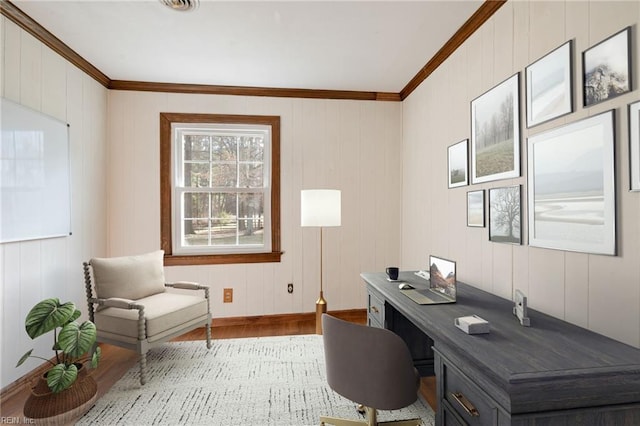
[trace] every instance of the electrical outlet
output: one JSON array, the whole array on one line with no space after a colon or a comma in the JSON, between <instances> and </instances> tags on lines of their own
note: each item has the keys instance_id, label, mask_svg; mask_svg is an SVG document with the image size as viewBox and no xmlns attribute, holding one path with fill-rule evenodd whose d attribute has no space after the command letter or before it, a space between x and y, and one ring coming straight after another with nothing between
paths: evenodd
<instances>
[{"instance_id":1,"label":"electrical outlet","mask_svg":"<svg viewBox=\"0 0 640 426\"><path fill-rule=\"evenodd\" d=\"M292 294L293 292L293 283L289 283L287 286L287 290L289 294Z\"/></svg>"},{"instance_id":2,"label":"electrical outlet","mask_svg":"<svg viewBox=\"0 0 640 426\"><path fill-rule=\"evenodd\" d=\"M224 288L223 291L223 303L232 303L233 301L233 288Z\"/></svg>"}]
</instances>

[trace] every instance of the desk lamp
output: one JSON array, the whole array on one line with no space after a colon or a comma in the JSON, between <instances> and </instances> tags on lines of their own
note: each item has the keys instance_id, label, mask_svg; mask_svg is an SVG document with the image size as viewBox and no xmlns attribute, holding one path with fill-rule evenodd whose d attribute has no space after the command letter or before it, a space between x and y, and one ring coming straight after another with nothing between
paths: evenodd
<instances>
[{"instance_id":1,"label":"desk lamp","mask_svg":"<svg viewBox=\"0 0 640 426\"><path fill-rule=\"evenodd\" d=\"M301 227L320 227L320 294L316 304L316 334L322 334L322 314L327 312L327 303L323 296L323 251L322 244L324 227L335 227L341 225L341 190L316 189L314 190L301 190Z\"/></svg>"}]
</instances>

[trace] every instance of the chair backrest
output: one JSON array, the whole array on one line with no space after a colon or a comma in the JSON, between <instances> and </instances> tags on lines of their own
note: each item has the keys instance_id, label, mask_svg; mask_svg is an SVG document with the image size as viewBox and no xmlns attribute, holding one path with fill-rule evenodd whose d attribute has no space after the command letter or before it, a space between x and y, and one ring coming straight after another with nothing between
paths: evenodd
<instances>
[{"instance_id":1,"label":"chair backrest","mask_svg":"<svg viewBox=\"0 0 640 426\"><path fill-rule=\"evenodd\" d=\"M404 341L398 336L389 330L352 323L324 314L322 318L325 359L328 384L333 390L354 402L378 409L387 410L399 409L407 406L416 401L419 381L410 353Z\"/></svg>"},{"instance_id":2,"label":"chair backrest","mask_svg":"<svg viewBox=\"0 0 640 426\"><path fill-rule=\"evenodd\" d=\"M165 291L164 267L163 262L164 251L160 250L154 252L138 255L122 257L102 258L93 258L90 262L93 273L95 291L98 298L109 298L114 297L135 300Z\"/></svg>"}]
</instances>

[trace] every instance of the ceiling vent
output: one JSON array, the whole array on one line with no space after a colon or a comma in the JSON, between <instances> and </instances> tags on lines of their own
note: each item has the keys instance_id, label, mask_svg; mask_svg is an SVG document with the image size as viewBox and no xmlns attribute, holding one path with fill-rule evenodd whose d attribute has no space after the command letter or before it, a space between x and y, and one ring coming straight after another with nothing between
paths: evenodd
<instances>
[{"instance_id":1,"label":"ceiling vent","mask_svg":"<svg viewBox=\"0 0 640 426\"><path fill-rule=\"evenodd\" d=\"M188 11L195 10L198 6L200 0L158 0L163 4L173 10L180 11Z\"/></svg>"}]
</instances>

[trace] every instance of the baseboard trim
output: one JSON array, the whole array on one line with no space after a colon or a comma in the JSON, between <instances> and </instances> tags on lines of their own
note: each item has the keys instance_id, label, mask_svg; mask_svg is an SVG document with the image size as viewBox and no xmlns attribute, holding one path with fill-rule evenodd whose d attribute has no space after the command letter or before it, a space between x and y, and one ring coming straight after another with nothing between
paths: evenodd
<instances>
[{"instance_id":1,"label":"baseboard trim","mask_svg":"<svg viewBox=\"0 0 640 426\"><path fill-rule=\"evenodd\" d=\"M49 363L45 362L28 373L8 385L4 388L0 390L0 400L5 400L13 396L17 393L22 391L26 387L30 388L34 387L37 379L53 366ZM55 362L55 357L51 359Z\"/></svg>"},{"instance_id":2,"label":"baseboard trim","mask_svg":"<svg viewBox=\"0 0 640 426\"><path fill-rule=\"evenodd\" d=\"M308 321L315 320L315 312L297 313L254 316L228 317L213 318L212 323L212 328L232 326L255 325L264 325L283 322ZM348 310L331 311L327 313L340 318L346 317L349 318L362 316L366 319L366 309L352 309Z\"/></svg>"}]
</instances>

